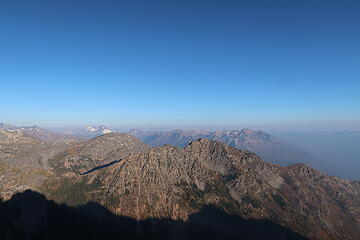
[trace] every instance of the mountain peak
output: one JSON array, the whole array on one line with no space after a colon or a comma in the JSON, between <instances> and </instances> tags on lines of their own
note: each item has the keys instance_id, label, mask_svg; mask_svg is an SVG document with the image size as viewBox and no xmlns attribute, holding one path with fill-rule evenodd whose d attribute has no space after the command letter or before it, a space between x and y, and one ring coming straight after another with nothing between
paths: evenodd
<instances>
[{"instance_id":1,"label":"mountain peak","mask_svg":"<svg viewBox=\"0 0 360 240\"><path fill-rule=\"evenodd\" d=\"M103 125L98 125L100 126L89 126L84 128L78 135L79 136L90 139L101 135L110 133L115 132L116 132L116 130L107 128L107 127Z\"/></svg>"}]
</instances>

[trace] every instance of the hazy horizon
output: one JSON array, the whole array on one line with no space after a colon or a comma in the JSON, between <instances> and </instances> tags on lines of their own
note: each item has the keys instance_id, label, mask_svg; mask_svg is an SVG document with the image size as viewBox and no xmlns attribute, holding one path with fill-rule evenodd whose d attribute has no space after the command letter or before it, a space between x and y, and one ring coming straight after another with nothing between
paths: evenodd
<instances>
[{"instance_id":1,"label":"hazy horizon","mask_svg":"<svg viewBox=\"0 0 360 240\"><path fill-rule=\"evenodd\" d=\"M200 125L115 125L110 125L102 123L76 124L63 125L57 126L44 124L40 124L32 122L5 122L0 119L0 123L16 126L36 126L57 132L66 131L79 131L86 127L93 126L97 127L102 125L112 129L125 130L138 129L146 131L164 131L181 129L184 130L206 130L210 131L221 130L238 130L246 128L254 130L259 130L271 133L274 132L340 132L345 131L356 132L360 131L360 123L353 121L348 124L339 125L338 123L316 123L288 124L246 124L220 125L212 125L208 126L199 124Z\"/></svg>"}]
</instances>

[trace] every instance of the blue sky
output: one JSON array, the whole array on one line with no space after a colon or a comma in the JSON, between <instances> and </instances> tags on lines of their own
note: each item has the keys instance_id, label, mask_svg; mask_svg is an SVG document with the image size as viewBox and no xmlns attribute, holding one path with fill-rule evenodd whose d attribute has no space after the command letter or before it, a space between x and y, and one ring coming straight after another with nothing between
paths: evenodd
<instances>
[{"instance_id":1,"label":"blue sky","mask_svg":"<svg viewBox=\"0 0 360 240\"><path fill-rule=\"evenodd\" d=\"M66 1L5 1L0 2L0 121L15 124L36 124L46 126L72 126L94 124L129 127L178 127L280 126L314 128L323 126L342 129L360 129L360 1L354 1L180 1L118 1L112 0L94 1L90 0Z\"/></svg>"}]
</instances>

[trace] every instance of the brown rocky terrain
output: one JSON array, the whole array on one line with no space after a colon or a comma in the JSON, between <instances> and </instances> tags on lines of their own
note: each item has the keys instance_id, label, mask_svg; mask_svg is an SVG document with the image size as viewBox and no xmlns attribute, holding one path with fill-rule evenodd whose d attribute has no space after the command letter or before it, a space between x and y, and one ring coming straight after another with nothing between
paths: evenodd
<instances>
[{"instance_id":1,"label":"brown rocky terrain","mask_svg":"<svg viewBox=\"0 0 360 240\"><path fill-rule=\"evenodd\" d=\"M169 145L153 148L146 152L131 155L112 165L82 176L74 174L66 178L51 179L51 184L46 184L42 189L49 198L75 205L82 204L90 200L98 202L108 208L114 213L139 219L145 219L150 217L180 219L186 220L192 214L197 212L206 205L210 204L222 209L228 213L237 215L247 219L269 219L312 239L357 239L360 235L360 189L359 184L323 174L303 164L298 164L288 167L282 167L265 162L253 153L236 149L219 142L202 139L191 143L183 149ZM69 170L74 165L75 161L69 165ZM75 174L80 172L75 169Z\"/></svg>"},{"instance_id":2,"label":"brown rocky terrain","mask_svg":"<svg viewBox=\"0 0 360 240\"><path fill-rule=\"evenodd\" d=\"M0 195L8 199L13 193L40 185L46 178L47 158L54 149L52 149L51 145L28 135L20 131L8 131L0 130Z\"/></svg>"},{"instance_id":3,"label":"brown rocky terrain","mask_svg":"<svg viewBox=\"0 0 360 240\"><path fill-rule=\"evenodd\" d=\"M67 169L69 163L75 163L76 167L72 166L71 174L76 169L86 171L103 163L107 163L127 156L132 153L137 153L148 149L148 146L137 139L131 136L125 134L113 133L83 142L83 139L75 137L65 137L57 139L51 142L45 142L22 131L9 129L10 130L0 130L0 196L5 199L9 199L14 193L22 191L26 189L37 189L47 179L52 177L53 173L50 166L56 165L59 171L63 163L63 169Z\"/></svg>"},{"instance_id":4,"label":"brown rocky terrain","mask_svg":"<svg viewBox=\"0 0 360 240\"><path fill-rule=\"evenodd\" d=\"M62 174L80 174L102 165L111 163L113 161L119 160L128 156L131 154L143 152L149 149L149 146L148 146L138 139L130 135L113 132L73 145L67 148L63 151L57 154L49 160L51 165L55 169Z\"/></svg>"},{"instance_id":5,"label":"brown rocky terrain","mask_svg":"<svg viewBox=\"0 0 360 240\"><path fill-rule=\"evenodd\" d=\"M0 130L0 196L7 199L16 192L22 191L29 188L32 189L37 189L38 186L42 184L45 179L47 179L49 171L48 160L56 154L62 151L71 145L82 141L81 139L72 137L65 137L57 140L51 143L43 141L39 139L29 135L23 131L13 130Z\"/></svg>"}]
</instances>

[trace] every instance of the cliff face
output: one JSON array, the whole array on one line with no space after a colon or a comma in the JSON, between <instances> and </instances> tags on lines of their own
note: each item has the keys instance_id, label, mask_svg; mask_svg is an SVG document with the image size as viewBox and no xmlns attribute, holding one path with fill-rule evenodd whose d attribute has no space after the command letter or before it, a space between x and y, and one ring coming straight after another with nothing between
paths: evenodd
<instances>
[{"instance_id":1,"label":"cliff face","mask_svg":"<svg viewBox=\"0 0 360 240\"><path fill-rule=\"evenodd\" d=\"M289 228L301 234L314 239L357 239L360 235L360 191L359 184L325 175L303 164L299 164L288 167L282 167L264 162L256 155L250 152L235 149L219 142L210 141L205 138L191 143L184 148L179 148L168 145L154 148L142 153L130 155L119 162L107 167L82 176L74 175L58 181L54 180L43 189L49 197L58 201L77 205L91 200L96 201L109 208L115 213L140 219L152 217L160 218L165 217L187 220L189 215L197 212L204 206L209 204L219 207L229 213L238 215L246 218L269 219Z\"/></svg>"}]
</instances>

